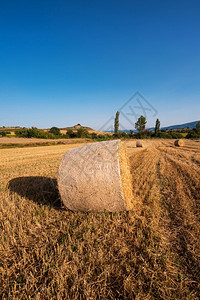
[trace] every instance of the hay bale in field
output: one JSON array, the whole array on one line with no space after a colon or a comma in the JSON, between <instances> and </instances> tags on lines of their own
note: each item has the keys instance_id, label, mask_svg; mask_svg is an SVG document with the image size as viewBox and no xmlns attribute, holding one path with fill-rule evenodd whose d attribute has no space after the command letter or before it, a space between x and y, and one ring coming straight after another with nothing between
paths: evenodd
<instances>
[{"instance_id":1,"label":"hay bale in field","mask_svg":"<svg viewBox=\"0 0 200 300\"><path fill-rule=\"evenodd\" d=\"M136 147L143 147L142 141L136 141Z\"/></svg>"},{"instance_id":2,"label":"hay bale in field","mask_svg":"<svg viewBox=\"0 0 200 300\"><path fill-rule=\"evenodd\" d=\"M58 172L58 185L62 202L68 209L76 211L120 211L129 210L133 209L132 194L132 187L130 169L125 147L119 139L114 141L110 141L94 143L70 150L65 153L61 161Z\"/></svg>"},{"instance_id":3,"label":"hay bale in field","mask_svg":"<svg viewBox=\"0 0 200 300\"><path fill-rule=\"evenodd\" d=\"M174 144L175 146L180 147L184 146L184 141L181 139L179 139L175 141Z\"/></svg>"}]
</instances>

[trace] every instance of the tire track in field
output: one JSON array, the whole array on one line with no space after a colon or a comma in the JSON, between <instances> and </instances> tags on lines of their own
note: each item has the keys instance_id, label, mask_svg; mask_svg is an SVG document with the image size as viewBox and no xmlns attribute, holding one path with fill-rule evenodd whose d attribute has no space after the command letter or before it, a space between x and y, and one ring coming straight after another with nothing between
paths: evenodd
<instances>
[{"instance_id":1,"label":"tire track in field","mask_svg":"<svg viewBox=\"0 0 200 300\"><path fill-rule=\"evenodd\" d=\"M148 221L152 223L152 231L157 229L163 240L165 240L168 248L175 260L167 263L174 265L170 267L173 271L175 280L182 281L182 286L190 288L191 292L196 289L195 297L200 295L200 201L200 171L198 161L200 150L197 145L181 148L177 148L164 141L153 147L141 150L130 157L134 196L141 205L141 210L145 209L151 211L151 215L144 214ZM164 251L164 248L160 251Z\"/></svg>"},{"instance_id":2,"label":"tire track in field","mask_svg":"<svg viewBox=\"0 0 200 300\"><path fill-rule=\"evenodd\" d=\"M156 164L158 160L157 156L156 155L152 155L152 150L148 149L144 149L130 157L131 169L131 171L133 179L133 191L135 198L138 198L139 203L143 202L149 198L147 197L154 197L156 192L155 193L156 173Z\"/></svg>"},{"instance_id":3,"label":"tire track in field","mask_svg":"<svg viewBox=\"0 0 200 300\"><path fill-rule=\"evenodd\" d=\"M164 202L165 212L169 219L169 229L173 251L177 254L179 258L178 262L181 272L181 278L184 278L185 282L189 283L191 290L195 285L199 287L197 289L200 294L200 286L198 286L200 279L200 225L199 227L200 219L200 189L199 182L200 174L198 169L191 159L191 155L189 156L182 151L183 153L182 157L177 149L166 150L162 148L160 149L161 157L165 151L165 159L162 160L162 164L158 170L158 175L163 183L161 191L161 198Z\"/></svg>"}]
</instances>

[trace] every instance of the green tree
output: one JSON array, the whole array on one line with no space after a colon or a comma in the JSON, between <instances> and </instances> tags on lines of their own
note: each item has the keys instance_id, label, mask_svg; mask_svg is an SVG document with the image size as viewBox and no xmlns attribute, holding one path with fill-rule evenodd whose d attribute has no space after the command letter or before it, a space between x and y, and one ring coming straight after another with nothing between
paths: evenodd
<instances>
[{"instance_id":1,"label":"green tree","mask_svg":"<svg viewBox=\"0 0 200 300\"><path fill-rule=\"evenodd\" d=\"M158 136L160 129L160 121L157 117L155 128L155 136Z\"/></svg>"},{"instance_id":2,"label":"green tree","mask_svg":"<svg viewBox=\"0 0 200 300\"><path fill-rule=\"evenodd\" d=\"M52 127L49 131L51 133L55 135L60 135L60 129L56 127Z\"/></svg>"},{"instance_id":3,"label":"green tree","mask_svg":"<svg viewBox=\"0 0 200 300\"><path fill-rule=\"evenodd\" d=\"M72 130L73 129L69 129L67 130L67 134L70 138L74 138L77 137L77 133Z\"/></svg>"},{"instance_id":4,"label":"green tree","mask_svg":"<svg viewBox=\"0 0 200 300\"><path fill-rule=\"evenodd\" d=\"M97 139L97 133L93 132L91 134L92 139Z\"/></svg>"},{"instance_id":5,"label":"green tree","mask_svg":"<svg viewBox=\"0 0 200 300\"><path fill-rule=\"evenodd\" d=\"M198 121L197 125L196 123L196 128L199 133L200 131L200 121Z\"/></svg>"},{"instance_id":6,"label":"green tree","mask_svg":"<svg viewBox=\"0 0 200 300\"><path fill-rule=\"evenodd\" d=\"M80 127L77 131L77 136L80 138L84 138L89 137L89 133L88 130L82 127Z\"/></svg>"},{"instance_id":7,"label":"green tree","mask_svg":"<svg viewBox=\"0 0 200 300\"><path fill-rule=\"evenodd\" d=\"M116 113L116 114L114 126L114 131L116 136L117 135L119 131L119 114L120 114L118 110Z\"/></svg>"},{"instance_id":8,"label":"green tree","mask_svg":"<svg viewBox=\"0 0 200 300\"><path fill-rule=\"evenodd\" d=\"M138 119L136 123L135 124L135 129L138 130L138 131L140 134L144 132L145 130L145 126L147 122L145 117L141 115Z\"/></svg>"},{"instance_id":9,"label":"green tree","mask_svg":"<svg viewBox=\"0 0 200 300\"><path fill-rule=\"evenodd\" d=\"M6 132L4 131L0 131L0 136L2 137L6 136Z\"/></svg>"}]
</instances>

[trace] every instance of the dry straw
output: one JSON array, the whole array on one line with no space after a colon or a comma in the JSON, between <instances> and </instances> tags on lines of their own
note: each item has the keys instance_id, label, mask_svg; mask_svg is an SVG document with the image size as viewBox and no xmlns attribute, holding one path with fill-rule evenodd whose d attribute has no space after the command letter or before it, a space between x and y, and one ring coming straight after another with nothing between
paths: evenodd
<instances>
[{"instance_id":1,"label":"dry straw","mask_svg":"<svg viewBox=\"0 0 200 300\"><path fill-rule=\"evenodd\" d=\"M64 154L59 167L58 174L58 184L62 202L68 209L76 211L120 211L129 210L133 209L133 201L131 176L130 169L125 147L119 139L114 141L110 141L94 143L70 150Z\"/></svg>"},{"instance_id":2,"label":"dry straw","mask_svg":"<svg viewBox=\"0 0 200 300\"><path fill-rule=\"evenodd\" d=\"M175 141L174 144L175 146L180 147L184 146L184 141L180 139L179 139Z\"/></svg>"},{"instance_id":3,"label":"dry straw","mask_svg":"<svg viewBox=\"0 0 200 300\"><path fill-rule=\"evenodd\" d=\"M142 141L136 141L136 147L143 147Z\"/></svg>"}]
</instances>

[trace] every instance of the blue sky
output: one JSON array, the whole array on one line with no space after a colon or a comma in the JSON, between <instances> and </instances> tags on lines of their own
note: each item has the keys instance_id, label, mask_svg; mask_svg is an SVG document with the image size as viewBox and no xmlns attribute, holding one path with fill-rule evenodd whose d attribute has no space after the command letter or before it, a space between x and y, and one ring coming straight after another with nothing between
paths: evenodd
<instances>
[{"instance_id":1,"label":"blue sky","mask_svg":"<svg viewBox=\"0 0 200 300\"><path fill-rule=\"evenodd\" d=\"M73 125L78 123L98 129L102 127L129 98L138 90L145 98L158 112L156 116L149 110L147 115L148 127L153 126L158 116L162 126L200 120L200 2L192 0L188 1L150 1L118 0L102 1L32 0L0 0L0 126L18 125L23 126L36 126L40 128L45 128L53 126L63 127ZM121 125L128 129L132 129L132 125L121 115ZM137 114L143 113L138 109Z\"/></svg>"}]
</instances>

